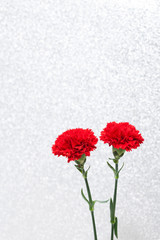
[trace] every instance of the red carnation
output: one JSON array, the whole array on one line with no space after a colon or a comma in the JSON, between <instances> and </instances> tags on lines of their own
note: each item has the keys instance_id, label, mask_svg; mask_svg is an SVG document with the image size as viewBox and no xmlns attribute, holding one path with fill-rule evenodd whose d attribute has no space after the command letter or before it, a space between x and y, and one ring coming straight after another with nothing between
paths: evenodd
<instances>
[{"instance_id":1,"label":"red carnation","mask_svg":"<svg viewBox=\"0 0 160 240\"><path fill-rule=\"evenodd\" d=\"M139 132L135 127L127 122L115 123L117 122L111 122L107 124L107 125L103 130L101 133L100 138L100 140L104 141L104 143L108 143L110 147L111 145L115 148L119 149L119 148L123 149L127 151L132 151L130 150L135 149L140 146L141 142L142 144L144 140L143 138Z\"/></svg>"},{"instance_id":2,"label":"red carnation","mask_svg":"<svg viewBox=\"0 0 160 240\"><path fill-rule=\"evenodd\" d=\"M92 151L96 149L96 147L95 146L98 141L98 139L94 134L94 133L91 129L87 129L77 128L75 129L71 129L64 132L60 135L57 138L54 145L52 147L52 151L54 155L56 155L60 156L60 155L64 156L68 158L68 162L80 159L83 153L84 154L87 156L90 156L90 151Z\"/></svg>"}]
</instances>

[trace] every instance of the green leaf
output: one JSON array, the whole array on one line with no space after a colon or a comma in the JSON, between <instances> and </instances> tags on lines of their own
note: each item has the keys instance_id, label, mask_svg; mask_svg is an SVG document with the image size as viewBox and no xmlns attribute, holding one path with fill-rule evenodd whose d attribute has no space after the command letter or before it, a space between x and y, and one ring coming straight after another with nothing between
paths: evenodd
<instances>
[{"instance_id":1,"label":"green leaf","mask_svg":"<svg viewBox=\"0 0 160 240\"><path fill-rule=\"evenodd\" d=\"M85 176L87 179L87 175L90 168L90 165L87 170L85 172Z\"/></svg>"},{"instance_id":2,"label":"green leaf","mask_svg":"<svg viewBox=\"0 0 160 240\"><path fill-rule=\"evenodd\" d=\"M119 172L123 169L124 165L124 162L122 166L119 170L118 173L121 173Z\"/></svg>"},{"instance_id":3,"label":"green leaf","mask_svg":"<svg viewBox=\"0 0 160 240\"><path fill-rule=\"evenodd\" d=\"M84 200L89 204L89 202L87 198L85 196L83 192L83 189L81 189L81 194Z\"/></svg>"},{"instance_id":4,"label":"green leaf","mask_svg":"<svg viewBox=\"0 0 160 240\"><path fill-rule=\"evenodd\" d=\"M116 238L118 238L118 220L116 216L115 219L114 230Z\"/></svg>"},{"instance_id":5,"label":"green leaf","mask_svg":"<svg viewBox=\"0 0 160 240\"><path fill-rule=\"evenodd\" d=\"M112 201L112 198L110 198L110 213L111 223L114 224L114 205Z\"/></svg>"},{"instance_id":6,"label":"green leaf","mask_svg":"<svg viewBox=\"0 0 160 240\"><path fill-rule=\"evenodd\" d=\"M115 175L115 169L114 169L112 165L111 167L111 165L108 161L107 163L110 168L111 168Z\"/></svg>"},{"instance_id":7,"label":"green leaf","mask_svg":"<svg viewBox=\"0 0 160 240\"><path fill-rule=\"evenodd\" d=\"M110 168L111 168L114 173L115 179L118 179L119 175L119 172L114 169L113 166L110 165L108 161L107 163Z\"/></svg>"},{"instance_id":8,"label":"green leaf","mask_svg":"<svg viewBox=\"0 0 160 240\"><path fill-rule=\"evenodd\" d=\"M103 203L107 203L109 200L102 201L96 200L94 201L96 202Z\"/></svg>"}]
</instances>

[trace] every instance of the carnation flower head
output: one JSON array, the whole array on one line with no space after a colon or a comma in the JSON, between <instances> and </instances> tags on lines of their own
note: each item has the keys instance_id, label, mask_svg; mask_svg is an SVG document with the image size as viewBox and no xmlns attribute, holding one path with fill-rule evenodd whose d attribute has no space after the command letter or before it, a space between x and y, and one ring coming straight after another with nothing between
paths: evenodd
<instances>
[{"instance_id":1,"label":"carnation flower head","mask_svg":"<svg viewBox=\"0 0 160 240\"><path fill-rule=\"evenodd\" d=\"M123 149L127 151L132 151L130 150L135 149L140 146L141 142L142 144L144 140L143 138L137 129L132 125L127 122L122 122L118 123L114 122L111 122L107 124L107 125L103 130L101 133L100 138L100 140L104 141L104 143L108 143L110 147L111 145L115 148L119 149L119 148Z\"/></svg>"},{"instance_id":2,"label":"carnation flower head","mask_svg":"<svg viewBox=\"0 0 160 240\"><path fill-rule=\"evenodd\" d=\"M54 145L52 147L52 153L55 155L68 157L68 162L73 161L80 159L83 154L87 155L85 156L90 156L90 151L92 151L96 149L96 145L98 141L98 139L94 134L94 133L91 129L87 129L78 128L74 129L70 129L64 132L60 135L57 138Z\"/></svg>"}]
</instances>

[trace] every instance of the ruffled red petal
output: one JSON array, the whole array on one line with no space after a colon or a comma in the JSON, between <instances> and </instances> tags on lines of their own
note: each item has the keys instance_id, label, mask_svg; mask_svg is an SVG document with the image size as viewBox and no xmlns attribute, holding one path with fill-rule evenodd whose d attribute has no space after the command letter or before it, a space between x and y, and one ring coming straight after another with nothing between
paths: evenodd
<instances>
[{"instance_id":1,"label":"ruffled red petal","mask_svg":"<svg viewBox=\"0 0 160 240\"><path fill-rule=\"evenodd\" d=\"M77 160L84 154L87 156L90 156L90 151L92 151L96 149L96 145L98 141L98 139L94 134L94 133L91 129L87 129L77 128L75 129L70 129L64 132L60 135L57 138L54 145L52 147L52 153L55 155L61 156L61 155L66 157L68 158L68 162L72 161Z\"/></svg>"},{"instance_id":2,"label":"ruffled red petal","mask_svg":"<svg viewBox=\"0 0 160 240\"><path fill-rule=\"evenodd\" d=\"M104 141L104 143L108 143L110 147L111 145L114 147L118 149L120 148L126 150L126 151L130 151L133 149L135 149L140 146L141 142L142 144L144 140L143 138L137 129L132 125L127 122L115 123L117 122L111 122L107 124L107 125L103 130L101 133L100 138L100 140Z\"/></svg>"}]
</instances>

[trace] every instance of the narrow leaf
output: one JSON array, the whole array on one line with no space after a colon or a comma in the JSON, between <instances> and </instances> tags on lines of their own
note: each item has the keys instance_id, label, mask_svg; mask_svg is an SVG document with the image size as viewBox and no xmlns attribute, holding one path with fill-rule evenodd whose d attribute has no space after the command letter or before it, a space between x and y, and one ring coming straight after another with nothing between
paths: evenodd
<instances>
[{"instance_id":1,"label":"narrow leaf","mask_svg":"<svg viewBox=\"0 0 160 240\"><path fill-rule=\"evenodd\" d=\"M112 199L110 199L110 213L111 223L114 223L114 205L112 201Z\"/></svg>"},{"instance_id":2,"label":"narrow leaf","mask_svg":"<svg viewBox=\"0 0 160 240\"><path fill-rule=\"evenodd\" d=\"M111 167L111 165L108 161L107 163L110 168L111 168L114 173L115 173L115 169L114 169L112 165Z\"/></svg>"},{"instance_id":3,"label":"narrow leaf","mask_svg":"<svg viewBox=\"0 0 160 240\"><path fill-rule=\"evenodd\" d=\"M122 166L119 170L118 173L121 173L119 172L123 169L124 165L124 162Z\"/></svg>"},{"instance_id":4,"label":"narrow leaf","mask_svg":"<svg viewBox=\"0 0 160 240\"><path fill-rule=\"evenodd\" d=\"M118 238L118 221L117 216L115 219L114 230L116 238Z\"/></svg>"},{"instance_id":5,"label":"narrow leaf","mask_svg":"<svg viewBox=\"0 0 160 240\"><path fill-rule=\"evenodd\" d=\"M90 165L87 170L85 172L85 177L87 177L88 172L90 168Z\"/></svg>"},{"instance_id":6,"label":"narrow leaf","mask_svg":"<svg viewBox=\"0 0 160 240\"><path fill-rule=\"evenodd\" d=\"M95 202L104 203L106 203L110 200L103 201L95 200Z\"/></svg>"},{"instance_id":7,"label":"narrow leaf","mask_svg":"<svg viewBox=\"0 0 160 240\"><path fill-rule=\"evenodd\" d=\"M87 198L85 196L83 192L83 189L81 189L81 194L84 200L89 204L89 202Z\"/></svg>"}]
</instances>

